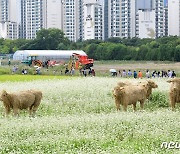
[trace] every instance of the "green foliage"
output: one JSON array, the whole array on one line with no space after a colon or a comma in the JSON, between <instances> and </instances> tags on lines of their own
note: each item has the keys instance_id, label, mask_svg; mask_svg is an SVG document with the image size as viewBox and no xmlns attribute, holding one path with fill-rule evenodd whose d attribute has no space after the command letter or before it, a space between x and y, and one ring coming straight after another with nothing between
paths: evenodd
<instances>
[{"instance_id":1,"label":"green foliage","mask_svg":"<svg viewBox=\"0 0 180 154\"><path fill-rule=\"evenodd\" d=\"M38 50L36 49L43 50L83 50L87 53L90 58L97 60L142 60L165 61L180 61L180 38L176 36L165 37L154 39L144 38L146 39L134 38L110 38L105 41L99 40L87 40L82 42L81 40L75 42L71 42L66 38L61 30L54 28L48 29L42 29L37 32L37 37L33 40L18 39L16 40L8 40L0 39L0 53L6 54L9 53L13 53L17 50Z\"/></svg>"},{"instance_id":2,"label":"green foliage","mask_svg":"<svg viewBox=\"0 0 180 154\"><path fill-rule=\"evenodd\" d=\"M174 57L175 59L173 60L180 62L180 45L178 45L177 47L176 45L175 54L174 52Z\"/></svg>"},{"instance_id":3,"label":"green foliage","mask_svg":"<svg viewBox=\"0 0 180 154\"><path fill-rule=\"evenodd\" d=\"M0 75L9 74L11 73L9 72L11 72L9 68L0 67Z\"/></svg>"},{"instance_id":4,"label":"green foliage","mask_svg":"<svg viewBox=\"0 0 180 154\"><path fill-rule=\"evenodd\" d=\"M35 39L31 41L22 48L20 49L29 49L33 50L37 49L42 50L51 50L64 49L69 43L70 45L70 41L65 37L64 38L64 34L61 30L53 28L49 28L51 29L41 29L41 30L37 32L37 36L36 39Z\"/></svg>"},{"instance_id":5,"label":"green foliage","mask_svg":"<svg viewBox=\"0 0 180 154\"><path fill-rule=\"evenodd\" d=\"M17 81L21 82L25 82L37 80L43 80L58 79L67 79L70 77L64 76L60 76L44 75L40 75L42 76L36 75L16 75L18 74L13 75L9 75L11 72L6 69L2 70L2 67L0 70L0 82L17 82ZM5 72L4 74L2 73Z\"/></svg>"},{"instance_id":6,"label":"green foliage","mask_svg":"<svg viewBox=\"0 0 180 154\"><path fill-rule=\"evenodd\" d=\"M147 104L147 108L153 109L156 108L162 108L160 107L164 108L169 106L169 105L168 101L169 102L168 98L167 94L168 95L167 93L156 91L155 93L154 91L150 98L149 102Z\"/></svg>"},{"instance_id":7,"label":"green foliage","mask_svg":"<svg viewBox=\"0 0 180 154\"><path fill-rule=\"evenodd\" d=\"M134 38L130 39L114 38L110 38L106 41L105 42L93 40L85 41L81 43L82 49L86 51L89 57L99 60L142 60L167 61L180 61L180 50L179 46L180 42L180 38L176 37L162 37L164 38L159 38L155 40L153 39L144 39Z\"/></svg>"}]
</instances>

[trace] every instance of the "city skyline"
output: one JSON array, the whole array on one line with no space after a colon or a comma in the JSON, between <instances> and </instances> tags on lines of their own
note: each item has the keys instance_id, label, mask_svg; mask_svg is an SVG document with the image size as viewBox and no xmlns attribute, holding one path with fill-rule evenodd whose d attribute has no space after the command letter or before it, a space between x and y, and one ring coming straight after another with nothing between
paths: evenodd
<instances>
[{"instance_id":1,"label":"city skyline","mask_svg":"<svg viewBox=\"0 0 180 154\"><path fill-rule=\"evenodd\" d=\"M33 39L36 37L36 33L41 29L56 28L61 29L69 40L74 41L92 39L106 40L111 37L130 38L134 37L147 38L154 38L171 35L175 35L180 36L180 15L178 15L180 8L180 0L109 0L41 0L0 0L0 37L10 39L19 39L17 38Z\"/></svg>"}]
</instances>

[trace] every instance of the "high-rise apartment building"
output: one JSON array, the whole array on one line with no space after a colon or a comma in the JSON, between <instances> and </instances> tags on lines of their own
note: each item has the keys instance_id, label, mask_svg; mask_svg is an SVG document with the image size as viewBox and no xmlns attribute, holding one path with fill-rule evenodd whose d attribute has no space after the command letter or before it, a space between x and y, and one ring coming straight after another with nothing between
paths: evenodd
<instances>
[{"instance_id":1,"label":"high-rise apartment building","mask_svg":"<svg viewBox=\"0 0 180 154\"><path fill-rule=\"evenodd\" d=\"M121 0L109 0L108 3L108 38L113 37L121 37L121 2L120 4Z\"/></svg>"},{"instance_id":2,"label":"high-rise apartment building","mask_svg":"<svg viewBox=\"0 0 180 154\"><path fill-rule=\"evenodd\" d=\"M79 5L81 1L79 0L64 0L63 3L63 30L65 34L66 37L70 39L68 40L75 41L76 41L80 39L80 25L81 27L80 18L81 14L80 13L80 7L82 7L83 6Z\"/></svg>"},{"instance_id":3,"label":"high-rise apartment building","mask_svg":"<svg viewBox=\"0 0 180 154\"><path fill-rule=\"evenodd\" d=\"M43 8L44 10L44 20L43 18L44 22L44 28L55 28L62 29L63 27L63 14L62 10L63 10L62 0L43 0L45 1L44 4Z\"/></svg>"},{"instance_id":4,"label":"high-rise apartment building","mask_svg":"<svg viewBox=\"0 0 180 154\"><path fill-rule=\"evenodd\" d=\"M136 36L140 38L155 38L155 17L154 19L155 15L155 10L151 10L145 9L147 10L138 10L136 20L137 18L136 23Z\"/></svg>"},{"instance_id":5,"label":"high-rise apartment building","mask_svg":"<svg viewBox=\"0 0 180 154\"><path fill-rule=\"evenodd\" d=\"M154 5L153 1L155 0L136 0L136 11L141 10L152 10L153 8L153 3Z\"/></svg>"},{"instance_id":6,"label":"high-rise apartment building","mask_svg":"<svg viewBox=\"0 0 180 154\"><path fill-rule=\"evenodd\" d=\"M165 36L164 35L164 0L155 0L155 7L154 5L155 9L155 13L156 27L156 38L159 37Z\"/></svg>"},{"instance_id":7,"label":"high-rise apartment building","mask_svg":"<svg viewBox=\"0 0 180 154\"><path fill-rule=\"evenodd\" d=\"M166 3L164 3L164 36L168 36L168 4Z\"/></svg>"},{"instance_id":8,"label":"high-rise apartment building","mask_svg":"<svg viewBox=\"0 0 180 154\"><path fill-rule=\"evenodd\" d=\"M27 39L34 39L36 37L36 33L41 29L43 28L45 24L43 18L44 20L44 14L46 14L42 11L44 11L43 5L44 7L44 0L21 0L21 37Z\"/></svg>"},{"instance_id":9,"label":"high-rise apartment building","mask_svg":"<svg viewBox=\"0 0 180 154\"><path fill-rule=\"evenodd\" d=\"M13 22L7 21L3 23L0 23L0 37L4 38L5 39L13 39L11 40L15 39L18 39L19 37L18 31L19 33L18 29L18 25L17 22Z\"/></svg>"},{"instance_id":10,"label":"high-rise apartment building","mask_svg":"<svg viewBox=\"0 0 180 154\"><path fill-rule=\"evenodd\" d=\"M121 14L122 12L121 19L121 37L123 37L130 38L135 37L135 19L136 15L135 8L135 0L121 0Z\"/></svg>"},{"instance_id":11,"label":"high-rise apartment building","mask_svg":"<svg viewBox=\"0 0 180 154\"><path fill-rule=\"evenodd\" d=\"M148 19L147 18L147 13L150 15L148 16L152 18L147 21L147 22L148 24L146 26L150 25L148 22L153 21L154 21L153 19L155 19L155 24L155 28L152 27L152 26L154 23L151 24L151 36L152 36L153 32L152 29L155 30L155 38L165 36L167 35L168 31L167 13L168 13L167 7L167 3L164 2L164 0L137 0L136 7L137 13L136 11L136 37L139 37L139 30L141 30L142 31L141 27L137 27L140 23L142 25L141 21L139 21L139 15L140 15L144 16L144 20ZM144 36L149 37L148 30L146 35L145 33ZM138 10L142 10L142 12L140 11ZM154 11L155 9L155 13L154 15ZM144 15L142 14L143 12L144 14ZM143 29L144 33L145 31ZM153 36L152 38L154 38Z\"/></svg>"},{"instance_id":12,"label":"high-rise apartment building","mask_svg":"<svg viewBox=\"0 0 180 154\"><path fill-rule=\"evenodd\" d=\"M168 35L169 35L176 36L174 35L180 36L180 0L169 0L168 3Z\"/></svg>"},{"instance_id":13,"label":"high-rise apartment building","mask_svg":"<svg viewBox=\"0 0 180 154\"><path fill-rule=\"evenodd\" d=\"M83 22L83 31L84 33L83 38L84 40L91 39L96 39L103 40L104 34L103 36L104 28L103 30L104 25L103 18L103 6L97 0L93 0L89 1L90 0L84 0L83 7L83 13L84 11L83 17L84 21Z\"/></svg>"},{"instance_id":14,"label":"high-rise apartment building","mask_svg":"<svg viewBox=\"0 0 180 154\"><path fill-rule=\"evenodd\" d=\"M125 38L123 37L130 38L131 38L135 36L135 18L136 14L135 9L135 4L136 4L134 0L111 0L108 2L108 6L109 10L108 12L109 28L108 26L109 32L109 36L107 37L120 37Z\"/></svg>"},{"instance_id":15,"label":"high-rise apartment building","mask_svg":"<svg viewBox=\"0 0 180 154\"><path fill-rule=\"evenodd\" d=\"M2 37L6 39L15 39L19 38L19 27L21 18L20 17L20 1L18 0L0 0L0 37Z\"/></svg>"},{"instance_id":16,"label":"high-rise apartment building","mask_svg":"<svg viewBox=\"0 0 180 154\"><path fill-rule=\"evenodd\" d=\"M7 0L0 0L0 22L5 22L9 20L9 1Z\"/></svg>"},{"instance_id":17,"label":"high-rise apartment building","mask_svg":"<svg viewBox=\"0 0 180 154\"><path fill-rule=\"evenodd\" d=\"M108 38L108 33L109 29L108 31L109 26L108 17L109 19L108 14L108 4L109 6L108 0L104 0L103 3L104 1L103 6L104 10L103 8L104 20L104 39L107 40Z\"/></svg>"},{"instance_id":18,"label":"high-rise apartment building","mask_svg":"<svg viewBox=\"0 0 180 154\"><path fill-rule=\"evenodd\" d=\"M132 38L132 37L149 38L155 38L170 35L176 35L180 36L180 0L0 0L0 37L11 39L23 38L28 39L34 39L38 31L43 28L57 28L62 30L67 38L72 41L95 39L105 40L111 37Z\"/></svg>"}]
</instances>

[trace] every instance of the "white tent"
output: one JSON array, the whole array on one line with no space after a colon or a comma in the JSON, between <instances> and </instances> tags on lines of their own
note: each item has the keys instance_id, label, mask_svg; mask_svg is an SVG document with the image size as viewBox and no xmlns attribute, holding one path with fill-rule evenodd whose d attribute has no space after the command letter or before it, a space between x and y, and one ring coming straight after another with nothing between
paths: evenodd
<instances>
[{"instance_id":1,"label":"white tent","mask_svg":"<svg viewBox=\"0 0 180 154\"><path fill-rule=\"evenodd\" d=\"M29 56L37 56L35 57L39 60L45 61L46 60L65 60L69 59L72 54L74 53L86 56L86 53L84 51L80 50L19 50L15 52L13 56L13 60L18 60L22 61L27 60Z\"/></svg>"}]
</instances>

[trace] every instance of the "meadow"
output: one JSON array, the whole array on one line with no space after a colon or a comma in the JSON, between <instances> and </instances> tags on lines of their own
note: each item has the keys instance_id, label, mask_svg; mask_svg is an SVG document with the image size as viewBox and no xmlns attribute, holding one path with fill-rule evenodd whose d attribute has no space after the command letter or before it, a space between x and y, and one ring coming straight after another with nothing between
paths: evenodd
<instances>
[{"instance_id":1,"label":"meadow","mask_svg":"<svg viewBox=\"0 0 180 154\"><path fill-rule=\"evenodd\" d=\"M169 142L171 141L180 143L180 105L177 105L176 111L173 112L169 107L168 91L170 86L166 79L162 78L156 79L152 79L157 83L159 87L153 91L153 95L149 101L146 101L144 110L140 109L139 104L136 112L133 112L132 106L128 106L128 112L121 111L117 112L115 106L114 99L112 95L112 90L119 80L125 81L136 82L146 79L127 79L108 77L51 77L49 76L40 78L40 76L33 78L27 76L27 80L21 78L20 76L12 75L11 77L3 76L0 77L0 91L4 89L10 92L32 89L40 89L43 93L43 99L35 118L30 118L26 111L21 111L20 117L16 118L12 116L8 117L9 118L4 117L4 111L2 103L0 103L0 152L3 153L59 153L106 153L113 153L131 154L138 153L157 153L161 154L168 153L168 154L179 153L179 149L169 149L161 148L162 142Z\"/></svg>"}]
</instances>

